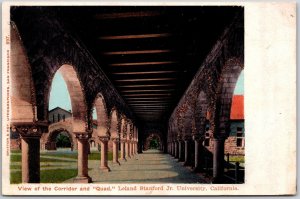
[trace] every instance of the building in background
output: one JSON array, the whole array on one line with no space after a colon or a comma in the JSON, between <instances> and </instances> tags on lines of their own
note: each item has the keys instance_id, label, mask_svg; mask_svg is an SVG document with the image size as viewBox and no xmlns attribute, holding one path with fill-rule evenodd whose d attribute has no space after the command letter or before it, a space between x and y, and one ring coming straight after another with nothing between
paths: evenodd
<instances>
[{"instance_id":1,"label":"building in background","mask_svg":"<svg viewBox=\"0 0 300 199\"><path fill-rule=\"evenodd\" d=\"M232 101L231 111L230 118L230 133L229 137L225 140L225 154L236 155L244 155L245 153L245 141L244 114L244 96L242 95L234 95ZM212 136L213 136L209 129L209 125L208 127L207 125L206 130L204 145L210 152L213 152L213 141Z\"/></svg>"}]
</instances>

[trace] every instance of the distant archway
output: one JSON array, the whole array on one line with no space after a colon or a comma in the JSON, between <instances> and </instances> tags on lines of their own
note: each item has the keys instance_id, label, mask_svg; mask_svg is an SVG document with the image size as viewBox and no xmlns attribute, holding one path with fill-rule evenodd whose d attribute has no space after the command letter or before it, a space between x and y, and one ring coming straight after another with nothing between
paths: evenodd
<instances>
[{"instance_id":1,"label":"distant archway","mask_svg":"<svg viewBox=\"0 0 300 199\"><path fill-rule=\"evenodd\" d=\"M157 133L149 133L145 140L143 148L143 150L156 149L161 149L161 148L163 144L163 142L160 135Z\"/></svg>"},{"instance_id":2,"label":"distant archway","mask_svg":"<svg viewBox=\"0 0 300 199\"><path fill-rule=\"evenodd\" d=\"M45 146L46 150L57 150L57 148L63 148L68 149L72 151L74 150L74 146L75 138L71 135L70 131L69 133L66 129L57 129L56 131L50 132Z\"/></svg>"}]
</instances>

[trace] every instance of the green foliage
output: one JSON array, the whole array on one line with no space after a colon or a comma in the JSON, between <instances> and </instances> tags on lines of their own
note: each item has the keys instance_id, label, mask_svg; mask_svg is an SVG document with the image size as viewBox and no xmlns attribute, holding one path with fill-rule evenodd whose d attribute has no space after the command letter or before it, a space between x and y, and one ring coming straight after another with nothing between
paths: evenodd
<instances>
[{"instance_id":1,"label":"green foliage","mask_svg":"<svg viewBox=\"0 0 300 199\"><path fill-rule=\"evenodd\" d=\"M69 137L67 135L60 133L56 138L56 147L59 148L67 148L71 147L71 143Z\"/></svg>"},{"instance_id":2,"label":"green foliage","mask_svg":"<svg viewBox=\"0 0 300 199\"><path fill-rule=\"evenodd\" d=\"M159 145L158 142L158 140L156 139L152 139L150 142L150 148L157 149Z\"/></svg>"}]
</instances>

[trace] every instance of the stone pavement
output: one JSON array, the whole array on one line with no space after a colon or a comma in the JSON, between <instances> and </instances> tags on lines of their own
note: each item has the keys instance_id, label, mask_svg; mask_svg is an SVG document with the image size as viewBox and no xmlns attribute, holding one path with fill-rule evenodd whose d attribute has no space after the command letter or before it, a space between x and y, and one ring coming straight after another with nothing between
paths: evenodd
<instances>
[{"instance_id":1,"label":"stone pavement","mask_svg":"<svg viewBox=\"0 0 300 199\"><path fill-rule=\"evenodd\" d=\"M182 166L182 164L177 162L174 158L167 154L160 153L158 150L148 150L126 161L120 161L121 165L113 164L111 161L107 162L112 172L105 172L98 169L101 161L97 160L89 161L89 175L92 179L94 183L206 183L200 176L193 173L188 169ZM70 179L64 182L67 183L71 183L74 179Z\"/></svg>"}]
</instances>

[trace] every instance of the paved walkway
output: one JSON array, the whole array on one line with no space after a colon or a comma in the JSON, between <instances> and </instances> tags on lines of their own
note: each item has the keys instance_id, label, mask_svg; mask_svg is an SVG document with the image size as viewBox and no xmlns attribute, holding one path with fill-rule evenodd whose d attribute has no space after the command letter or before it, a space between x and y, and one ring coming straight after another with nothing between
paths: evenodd
<instances>
[{"instance_id":1,"label":"paved walkway","mask_svg":"<svg viewBox=\"0 0 300 199\"><path fill-rule=\"evenodd\" d=\"M156 150L149 150L141 154L136 155L135 157L130 159L126 161L120 161L121 165L117 165L109 161L109 167L111 168L111 172L104 172L98 169L100 162L98 161L89 161L89 169L90 167L89 175L91 176L94 183L205 183L203 179L199 176L193 173L188 169L182 166L182 164L177 162L174 158L167 154L163 154ZM74 180L70 179L64 182L69 183Z\"/></svg>"}]
</instances>

